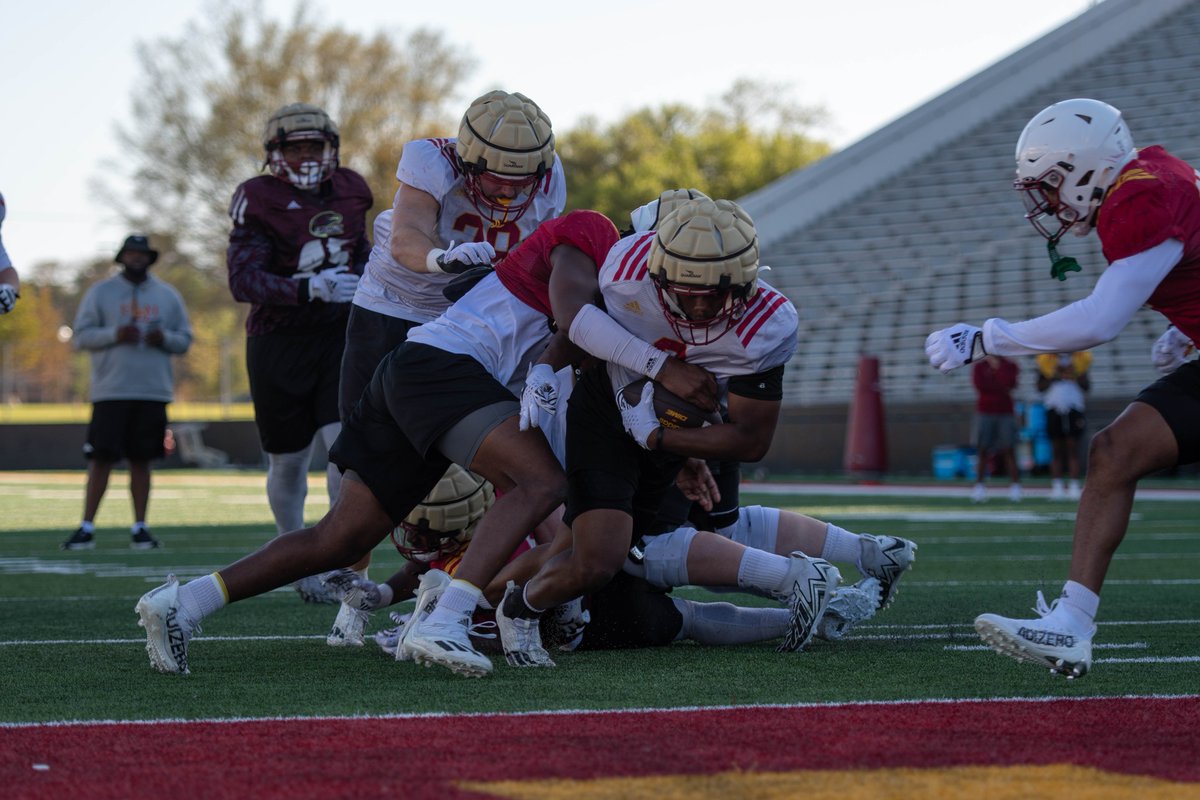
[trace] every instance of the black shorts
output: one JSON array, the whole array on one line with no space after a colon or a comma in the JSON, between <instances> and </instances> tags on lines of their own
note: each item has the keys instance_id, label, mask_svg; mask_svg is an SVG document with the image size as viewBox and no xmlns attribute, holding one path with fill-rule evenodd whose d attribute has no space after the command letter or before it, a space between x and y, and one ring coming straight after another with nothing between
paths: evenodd
<instances>
[{"instance_id":1,"label":"black shorts","mask_svg":"<svg viewBox=\"0 0 1200 800\"><path fill-rule=\"evenodd\" d=\"M624 649L667 645L676 640L683 624L683 617L666 591L653 586L644 580L621 572L604 588L590 596L589 612L592 619L585 629L578 650Z\"/></svg>"},{"instance_id":2,"label":"black shorts","mask_svg":"<svg viewBox=\"0 0 1200 800\"><path fill-rule=\"evenodd\" d=\"M329 451L329 459L343 471L353 470L380 503L394 524L398 525L424 498L435 487L449 465L449 461L436 453L430 460L422 456L403 433L388 410L381 381L377 376L368 386Z\"/></svg>"},{"instance_id":3,"label":"black shorts","mask_svg":"<svg viewBox=\"0 0 1200 800\"><path fill-rule=\"evenodd\" d=\"M109 400L94 403L83 451L85 458L111 463L125 458L131 461L146 461L164 457L164 440L167 423L166 403L159 401L129 400Z\"/></svg>"},{"instance_id":4,"label":"black shorts","mask_svg":"<svg viewBox=\"0 0 1200 800\"><path fill-rule=\"evenodd\" d=\"M481 364L469 356L454 354L422 343L405 342L385 357L371 383L381 382L380 396L386 401L387 409L400 428L422 455L433 454L439 439L458 423L474 412L493 405L508 404L513 417L519 413L519 403L515 395L489 374Z\"/></svg>"},{"instance_id":5,"label":"black shorts","mask_svg":"<svg viewBox=\"0 0 1200 800\"><path fill-rule=\"evenodd\" d=\"M276 332L247 337L246 349L248 374L261 446L266 453L291 453L306 449L320 427L339 421L338 404L338 381L345 339L345 323L338 323L316 331L291 333Z\"/></svg>"},{"instance_id":6,"label":"black shorts","mask_svg":"<svg viewBox=\"0 0 1200 800\"><path fill-rule=\"evenodd\" d=\"M408 332L419 324L409 320L389 316L352 304L346 330L344 351L340 367L339 400L340 417L343 421L348 419L379 364L388 353L406 340Z\"/></svg>"},{"instance_id":7,"label":"black shorts","mask_svg":"<svg viewBox=\"0 0 1200 800\"><path fill-rule=\"evenodd\" d=\"M644 535L653 535L673 529L676 525L659 518L659 511L684 461L682 457L669 453L648 451L640 446L625 432L605 366L600 365L583 372L569 399L566 438L567 455L568 497L564 519L568 525L581 514L589 510L604 509L623 511L633 517L633 541Z\"/></svg>"},{"instance_id":8,"label":"black shorts","mask_svg":"<svg viewBox=\"0 0 1200 800\"><path fill-rule=\"evenodd\" d=\"M1179 451L1179 465L1200 461L1200 361L1189 361L1173 372L1161 378L1141 391L1135 400L1154 407L1164 419L1174 434Z\"/></svg>"},{"instance_id":9,"label":"black shorts","mask_svg":"<svg viewBox=\"0 0 1200 800\"><path fill-rule=\"evenodd\" d=\"M1052 440L1058 440L1081 437L1086 428L1086 419L1083 412L1078 410L1073 410L1063 413L1048 409L1046 409L1046 425L1048 438Z\"/></svg>"}]
</instances>

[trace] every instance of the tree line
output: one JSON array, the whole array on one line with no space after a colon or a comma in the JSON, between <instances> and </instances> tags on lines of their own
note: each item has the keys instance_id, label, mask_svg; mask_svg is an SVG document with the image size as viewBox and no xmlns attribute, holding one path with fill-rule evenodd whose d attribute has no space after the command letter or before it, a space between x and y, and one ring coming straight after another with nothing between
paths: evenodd
<instances>
[{"instance_id":1,"label":"tree line","mask_svg":"<svg viewBox=\"0 0 1200 800\"><path fill-rule=\"evenodd\" d=\"M235 186L260 171L263 155L261 132L267 116L280 105L301 100L323 106L340 127L342 163L364 175L376 198L368 222L391 205L396 190L395 169L403 143L419 137L455 135L465 102L455 96L476 65L469 55L447 44L440 32L421 29L399 39L382 33L368 36L318 24L304 5L287 22L266 17L260 5L225 7L207 21L189 23L181 36L136 45L141 74L132 91L130 122L117 128L122 160L106 166L95 190L106 207L117 212L128 231L146 232L162 255L153 271L183 293L196 335L192 350L176 363L177 397L182 400L234 400L248 397L243 326L248 306L233 301L227 288L224 256L229 228L227 207ZM714 197L737 198L827 154L831 148L811 132L826 120L823 110L789 101L787 88L741 78L704 108L675 103L639 109L609 124L588 116L567 130L555 125L557 150L565 165L569 209L592 208L625 225L630 211L670 187L695 187ZM71 348L69 328L84 290L115 269L110 259L79 264L20 264L23 297L15 312L0 318L0 402L70 402L87 400L88 359ZM7 223L20 225L18 212Z\"/></svg>"}]
</instances>

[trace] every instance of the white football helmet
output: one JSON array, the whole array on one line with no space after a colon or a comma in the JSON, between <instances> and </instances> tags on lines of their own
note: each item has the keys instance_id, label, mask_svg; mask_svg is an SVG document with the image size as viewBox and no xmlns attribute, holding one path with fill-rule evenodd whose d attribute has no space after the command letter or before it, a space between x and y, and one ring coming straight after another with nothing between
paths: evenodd
<instances>
[{"instance_id":1,"label":"white football helmet","mask_svg":"<svg viewBox=\"0 0 1200 800\"><path fill-rule=\"evenodd\" d=\"M446 559L464 550L472 537L477 524L496 499L492 484L458 465L452 463L437 485L391 534L398 552L412 561L427 562Z\"/></svg>"},{"instance_id":2,"label":"white football helmet","mask_svg":"<svg viewBox=\"0 0 1200 800\"><path fill-rule=\"evenodd\" d=\"M494 226L518 220L534 202L538 183L554 165L554 138L550 120L537 104L524 95L496 90L474 100L462 118L456 143L456 151L465 174L467 194L478 211ZM506 187L514 197L504 197L485 191L480 181L485 175L493 185Z\"/></svg>"},{"instance_id":3,"label":"white football helmet","mask_svg":"<svg viewBox=\"0 0 1200 800\"><path fill-rule=\"evenodd\" d=\"M263 141L266 157L264 164L275 177L285 180L302 189L314 189L338 168L340 139L337 127L323 109L306 103L292 103L281 108L271 115L265 127ZM294 168L282 154L282 147L287 143L311 140L321 141L325 144L321 157L316 160L305 160Z\"/></svg>"},{"instance_id":4,"label":"white football helmet","mask_svg":"<svg viewBox=\"0 0 1200 800\"><path fill-rule=\"evenodd\" d=\"M1016 177L1014 188L1021 192L1027 212L1025 216L1042 235L1055 243L1070 228L1076 235L1085 236L1095 225L1096 215L1108 189L1122 168L1136 156L1131 135L1119 111L1106 103L1090 99L1072 99L1056 103L1035 115L1025 127L1016 146Z\"/></svg>"},{"instance_id":5,"label":"white football helmet","mask_svg":"<svg viewBox=\"0 0 1200 800\"><path fill-rule=\"evenodd\" d=\"M684 201L660 222L648 255L648 271L657 288L660 301L667 320L682 342L698 345L711 344L729 331L742 316L758 290L757 279L759 249L755 226L749 215L731 200L712 200L705 197ZM702 298L712 299L712 313L700 318L688 313L680 298Z\"/></svg>"},{"instance_id":6,"label":"white football helmet","mask_svg":"<svg viewBox=\"0 0 1200 800\"><path fill-rule=\"evenodd\" d=\"M662 192L659 197L635 209L630 215L633 232L640 233L657 229L659 223L680 205L690 199L708 198L705 194L697 189L673 189Z\"/></svg>"}]
</instances>

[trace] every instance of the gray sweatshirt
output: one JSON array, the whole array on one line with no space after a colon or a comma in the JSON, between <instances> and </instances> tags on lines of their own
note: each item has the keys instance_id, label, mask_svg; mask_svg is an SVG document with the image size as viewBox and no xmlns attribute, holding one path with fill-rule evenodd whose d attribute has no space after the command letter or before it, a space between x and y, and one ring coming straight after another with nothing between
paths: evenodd
<instances>
[{"instance_id":1,"label":"gray sweatshirt","mask_svg":"<svg viewBox=\"0 0 1200 800\"><path fill-rule=\"evenodd\" d=\"M74 322L74 347L91 353L91 398L93 402L112 400L147 400L169 402L173 399L173 379L170 355L186 353L193 339L190 324L181 296L172 286L150 275L141 284L134 284L119 274L91 286L83 297ZM139 327L143 340L133 344L117 343L117 328L133 323ZM146 333L155 328L163 330L164 340L161 346L152 346L143 341Z\"/></svg>"}]
</instances>

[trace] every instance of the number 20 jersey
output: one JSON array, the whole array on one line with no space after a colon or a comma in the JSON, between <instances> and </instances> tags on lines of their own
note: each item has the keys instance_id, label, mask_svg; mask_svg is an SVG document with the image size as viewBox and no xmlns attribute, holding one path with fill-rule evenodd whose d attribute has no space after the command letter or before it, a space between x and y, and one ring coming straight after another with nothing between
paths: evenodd
<instances>
[{"instance_id":1,"label":"number 20 jersey","mask_svg":"<svg viewBox=\"0 0 1200 800\"><path fill-rule=\"evenodd\" d=\"M560 214L566 202L566 186L561 163L557 155L552 168L534 188L535 201L517 221L490 228L476 209L466 191L464 174L455 152L456 138L436 138L411 141L404 146L397 170L397 180L429 194L440 204L436 234L441 247L448 249L451 244L488 241L493 245L498 261L529 235L543 222ZM374 226L374 246L354 300L355 304L385 315L423 323L433 320L450 305L441 292L453 275L416 272L396 262L391 254L390 245L393 209L387 209L377 217Z\"/></svg>"}]
</instances>

